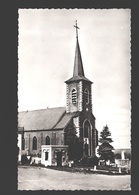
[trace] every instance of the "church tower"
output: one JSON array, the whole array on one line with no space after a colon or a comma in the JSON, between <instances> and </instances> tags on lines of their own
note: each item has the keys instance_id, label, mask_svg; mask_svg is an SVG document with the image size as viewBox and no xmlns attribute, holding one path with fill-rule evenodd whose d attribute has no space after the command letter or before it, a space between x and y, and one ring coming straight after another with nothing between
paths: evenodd
<instances>
[{"instance_id":1,"label":"church tower","mask_svg":"<svg viewBox=\"0 0 139 195\"><path fill-rule=\"evenodd\" d=\"M74 118L74 122L78 135L83 139L84 145L84 150L83 154L91 156L92 154L93 156L95 152L96 142L96 135L95 122L95 118L92 113L92 93L91 86L92 82L88 79L85 76L84 71L81 54L78 37L78 31L79 27L77 26L77 22L76 20L76 25L74 26L76 29L76 45L75 54L74 65L73 74L72 78L71 78L65 82L67 84L66 99L67 97L66 112L69 113L78 113L78 117Z\"/></svg>"},{"instance_id":2,"label":"church tower","mask_svg":"<svg viewBox=\"0 0 139 195\"><path fill-rule=\"evenodd\" d=\"M78 39L77 22L76 25L76 46L74 64L73 77L70 79L66 81L67 87L67 101L66 112L68 113L75 112L80 111L78 112L84 111L91 112L92 110L92 106L91 95L92 97L91 86L92 82L85 77L84 72L82 60L79 43Z\"/></svg>"}]
</instances>

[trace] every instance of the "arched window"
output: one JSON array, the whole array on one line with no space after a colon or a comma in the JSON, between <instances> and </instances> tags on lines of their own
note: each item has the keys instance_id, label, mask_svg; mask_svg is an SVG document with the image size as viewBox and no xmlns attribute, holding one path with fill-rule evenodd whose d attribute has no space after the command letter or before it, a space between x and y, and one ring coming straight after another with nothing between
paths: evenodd
<instances>
[{"instance_id":1,"label":"arched window","mask_svg":"<svg viewBox=\"0 0 139 195\"><path fill-rule=\"evenodd\" d=\"M85 89L84 93L85 95L85 103L87 103L88 105L89 101L89 93L88 89Z\"/></svg>"},{"instance_id":2,"label":"arched window","mask_svg":"<svg viewBox=\"0 0 139 195\"><path fill-rule=\"evenodd\" d=\"M89 137L90 125L88 121L86 121L84 125L84 138L88 138Z\"/></svg>"},{"instance_id":3,"label":"arched window","mask_svg":"<svg viewBox=\"0 0 139 195\"><path fill-rule=\"evenodd\" d=\"M34 135L33 140L33 145L32 149L35 150L37 150L37 139Z\"/></svg>"},{"instance_id":4,"label":"arched window","mask_svg":"<svg viewBox=\"0 0 139 195\"><path fill-rule=\"evenodd\" d=\"M50 138L51 137L47 136L45 142L46 145L50 145Z\"/></svg>"},{"instance_id":5,"label":"arched window","mask_svg":"<svg viewBox=\"0 0 139 195\"><path fill-rule=\"evenodd\" d=\"M25 139L26 138L22 137L22 150L25 150Z\"/></svg>"},{"instance_id":6,"label":"arched window","mask_svg":"<svg viewBox=\"0 0 139 195\"><path fill-rule=\"evenodd\" d=\"M72 92L72 102L74 105L77 101L77 94L76 89L73 89Z\"/></svg>"}]
</instances>

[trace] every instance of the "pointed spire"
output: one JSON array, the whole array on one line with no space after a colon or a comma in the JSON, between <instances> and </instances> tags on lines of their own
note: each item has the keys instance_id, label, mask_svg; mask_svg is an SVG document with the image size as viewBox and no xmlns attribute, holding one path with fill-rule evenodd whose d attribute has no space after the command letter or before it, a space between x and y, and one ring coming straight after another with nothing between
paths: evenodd
<instances>
[{"instance_id":1,"label":"pointed spire","mask_svg":"<svg viewBox=\"0 0 139 195\"><path fill-rule=\"evenodd\" d=\"M75 55L74 64L73 77L66 81L64 82L68 83L77 81L82 80L84 80L88 82L92 83L90 80L85 77L84 72L82 60L80 49L78 38L78 31L79 27L77 25L77 21L76 19L76 24L74 26L76 29L76 44Z\"/></svg>"},{"instance_id":2,"label":"pointed spire","mask_svg":"<svg viewBox=\"0 0 139 195\"><path fill-rule=\"evenodd\" d=\"M75 52L74 67L73 76L84 76L84 73L82 61L80 49L78 39L77 37L76 49Z\"/></svg>"},{"instance_id":3,"label":"pointed spire","mask_svg":"<svg viewBox=\"0 0 139 195\"><path fill-rule=\"evenodd\" d=\"M76 45L75 56L74 65L74 69L73 76L84 76L84 73L82 61L80 49L78 39L78 31L79 27L77 25L77 19L76 21L76 25L73 26L76 28L76 38L77 40Z\"/></svg>"}]
</instances>

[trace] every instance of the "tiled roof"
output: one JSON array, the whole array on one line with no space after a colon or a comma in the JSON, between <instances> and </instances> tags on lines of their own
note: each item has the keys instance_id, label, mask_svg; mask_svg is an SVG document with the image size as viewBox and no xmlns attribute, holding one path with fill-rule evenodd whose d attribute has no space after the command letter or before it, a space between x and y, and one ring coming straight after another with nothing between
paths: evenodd
<instances>
[{"instance_id":1,"label":"tiled roof","mask_svg":"<svg viewBox=\"0 0 139 195\"><path fill-rule=\"evenodd\" d=\"M61 128L59 129L63 128L69 123L73 116L75 116L75 113L68 113L70 114L66 113L62 118L58 124L53 128L55 129L57 129Z\"/></svg>"},{"instance_id":2,"label":"tiled roof","mask_svg":"<svg viewBox=\"0 0 139 195\"><path fill-rule=\"evenodd\" d=\"M41 130L46 129L44 130L53 129L53 127L64 128L66 123L71 119L70 117L66 116L66 108L64 107L59 107L57 108L50 108L38 110L29 111L19 112L18 117L18 126L20 127L24 127L24 130Z\"/></svg>"},{"instance_id":3,"label":"tiled roof","mask_svg":"<svg viewBox=\"0 0 139 195\"><path fill-rule=\"evenodd\" d=\"M81 81L82 80L92 83L90 80L83 76L73 76L73 77L66 81L64 82L66 83L70 83L76 81Z\"/></svg>"}]
</instances>

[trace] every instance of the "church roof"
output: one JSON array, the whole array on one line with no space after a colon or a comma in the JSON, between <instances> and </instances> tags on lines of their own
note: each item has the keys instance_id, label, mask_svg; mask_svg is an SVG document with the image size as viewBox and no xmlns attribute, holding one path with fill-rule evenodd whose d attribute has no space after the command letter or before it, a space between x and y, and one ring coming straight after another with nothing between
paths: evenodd
<instances>
[{"instance_id":1,"label":"church roof","mask_svg":"<svg viewBox=\"0 0 139 195\"><path fill-rule=\"evenodd\" d=\"M60 107L56 108L50 108L37 110L29 111L19 112L18 117L18 126L20 127L24 127L24 130L43 130L43 129L47 130L49 129L53 129L54 126L58 125L58 124L62 119L66 113L66 108L64 107ZM65 124L63 124L58 126L61 128L64 128L61 126Z\"/></svg>"},{"instance_id":2,"label":"church roof","mask_svg":"<svg viewBox=\"0 0 139 195\"><path fill-rule=\"evenodd\" d=\"M74 82L77 81L81 81L82 80L92 83L90 80L83 76L73 76L73 77L66 81L64 82L69 83L70 83L74 81Z\"/></svg>"},{"instance_id":3,"label":"church roof","mask_svg":"<svg viewBox=\"0 0 139 195\"><path fill-rule=\"evenodd\" d=\"M62 118L58 124L53 128L56 129L60 129L66 127L70 121L73 117L73 115L74 117L76 113L66 113Z\"/></svg>"},{"instance_id":4,"label":"church roof","mask_svg":"<svg viewBox=\"0 0 139 195\"><path fill-rule=\"evenodd\" d=\"M50 130L63 129L68 125L72 118L78 116L79 114L78 112L70 113L66 113L66 108L64 107L59 107L55 108L51 108L36 110L19 112L18 115L18 132L20 132L22 128L24 131L37 130Z\"/></svg>"},{"instance_id":5,"label":"church roof","mask_svg":"<svg viewBox=\"0 0 139 195\"><path fill-rule=\"evenodd\" d=\"M90 80L85 77L84 72L82 60L80 49L79 43L78 40L78 36L77 39L76 46L75 55L74 64L73 77L66 81L66 83L69 83L75 81L84 80L92 83Z\"/></svg>"},{"instance_id":6,"label":"church roof","mask_svg":"<svg viewBox=\"0 0 139 195\"><path fill-rule=\"evenodd\" d=\"M74 66L73 77L75 76L79 76L84 77L84 72L82 60L80 49L78 39L77 37L77 40L75 54Z\"/></svg>"},{"instance_id":7,"label":"church roof","mask_svg":"<svg viewBox=\"0 0 139 195\"><path fill-rule=\"evenodd\" d=\"M56 108L51 108L36 110L31 111L27 111L19 112L18 117L18 131L20 131L20 128L24 128L25 131L34 130L40 130L63 129L65 128L72 118L74 116L78 114L76 113L66 113L66 108L64 107L58 107Z\"/></svg>"}]
</instances>

